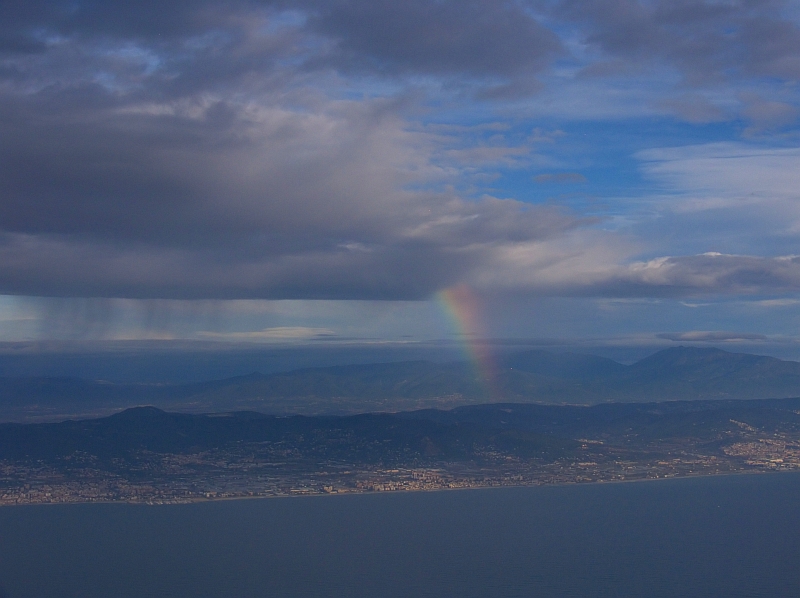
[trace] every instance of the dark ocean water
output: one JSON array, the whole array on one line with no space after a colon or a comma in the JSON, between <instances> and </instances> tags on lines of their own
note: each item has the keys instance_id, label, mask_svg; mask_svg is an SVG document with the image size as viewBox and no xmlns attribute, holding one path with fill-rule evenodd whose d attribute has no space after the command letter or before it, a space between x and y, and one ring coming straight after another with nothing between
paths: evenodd
<instances>
[{"instance_id":1,"label":"dark ocean water","mask_svg":"<svg viewBox=\"0 0 800 598\"><path fill-rule=\"evenodd\" d=\"M233 501L176 506L85 505L0 508L0 596L6 598L250 597L622 597L800 597L800 473L687 479L641 483Z\"/></svg>"}]
</instances>

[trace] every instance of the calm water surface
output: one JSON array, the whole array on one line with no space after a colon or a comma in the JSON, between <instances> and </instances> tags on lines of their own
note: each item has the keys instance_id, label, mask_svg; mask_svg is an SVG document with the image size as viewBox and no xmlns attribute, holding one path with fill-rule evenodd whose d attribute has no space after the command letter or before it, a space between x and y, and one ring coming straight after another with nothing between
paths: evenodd
<instances>
[{"instance_id":1,"label":"calm water surface","mask_svg":"<svg viewBox=\"0 0 800 598\"><path fill-rule=\"evenodd\" d=\"M254 597L555 597L795 597L800 596L800 473L688 479L641 483L373 495L337 496L221 502L174 506L86 505L0 508L0 594L3 598Z\"/></svg>"}]
</instances>

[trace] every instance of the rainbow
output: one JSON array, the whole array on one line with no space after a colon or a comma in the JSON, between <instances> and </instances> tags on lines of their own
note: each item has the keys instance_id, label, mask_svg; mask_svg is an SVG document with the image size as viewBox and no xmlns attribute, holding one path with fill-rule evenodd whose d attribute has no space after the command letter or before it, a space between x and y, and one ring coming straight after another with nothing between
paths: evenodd
<instances>
[{"instance_id":1,"label":"rainbow","mask_svg":"<svg viewBox=\"0 0 800 598\"><path fill-rule=\"evenodd\" d=\"M487 337L483 323L481 302L467 285L463 284L439 292L437 296L445 311L451 320L460 340L468 361L473 365L478 379L483 383L491 400L499 400L501 396L497 389L498 374L499 370L489 347L484 341Z\"/></svg>"}]
</instances>

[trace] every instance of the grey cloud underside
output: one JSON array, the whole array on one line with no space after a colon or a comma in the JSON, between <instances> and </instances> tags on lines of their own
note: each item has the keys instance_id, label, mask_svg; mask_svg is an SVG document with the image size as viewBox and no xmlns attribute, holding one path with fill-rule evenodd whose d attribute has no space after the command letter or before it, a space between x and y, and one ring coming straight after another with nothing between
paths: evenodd
<instances>
[{"instance_id":1,"label":"grey cloud underside","mask_svg":"<svg viewBox=\"0 0 800 598\"><path fill-rule=\"evenodd\" d=\"M748 75L797 79L800 75L800 29L786 14L786 0L734 0L726 3L713 0L563 0L554 2L531 0L410 0L398 3L392 0L237 0L223 3L199 0L159 3L148 0L134 3L114 2L14 1L0 5L0 51L8 55L53 53L53 37L108 44L120 40L141 44L186 67L186 55L211 48L215 51L203 54L207 76L216 70L215 58L222 52L235 73L241 69L269 67L269 59L291 55L302 58L306 68L330 67L386 73L466 74L492 78L536 75L554 59L569 55L558 34L568 22L578 28L579 39L601 50L607 60L623 59L638 66L649 60L664 61L680 69L689 83ZM296 16L286 22L282 34L264 38L264 19L288 13Z\"/></svg>"},{"instance_id":2,"label":"grey cloud underside","mask_svg":"<svg viewBox=\"0 0 800 598\"><path fill-rule=\"evenodd\" d=\"M631 264L609 281L609 291L613 294L625 295L680 296L726 294L746 295L773 294L791 294L800 291L800 257L792 256L773 258L717 254L712 253L693 256L669 257Z\"/></svg>"},{"instance_id":3,"label":"grey cloud underside","mask_svg":"<svg viewBox=\"0 0 800 598\"><path fill-rule=\"evenodd\" d=\"M61 243L57 240L10 237L0 247L0 285L15 292L32 295L150 298L221 299L256 298L283 299L420 299L428 296L449 280L456 281L470 265L469 260L457 256L439 255L429 247L394 247L371 253L340 251L304 252L296 255L270 256L252 260L227 252L121 248L93 244Z\"/></svg>"},{"instance_id":4,"label":"grey cloud underside","mask_svg":"<svg viewBox=\"0 0 800 598\"><path fill-rule=\"evenodd\" d=\"M517 74L531 75L544 68L551 59L564 52L558 36L538 22L524 3L509 1L487 2L479 0L440 1L411 0L407 2L327 0L279 0L241 1L223 3L207 1L175 2L167 6L153 2L8 2L0 11L0 51L12 54L41 53L49 49L42 37L47 35L72 36L95 42L114 38L146 43L157 50L179 52L190 39L195 49L204 44L250 50L261 19L291 11L302 16L290 20L286 28L309 41L309 35L317 37L315 52L307 58L308 66L387 72L403 72L443 74L466 74L494 78ZM296 36L278 37L279 44L259 48L277 53L301 39Z\"/></svg>"},{"instance_id":5,"label":"grey cloud underside","mask_svg":"<svg viewBox=\"0 0 800 598\"><path fill-rule=\"evenodd\" d=\"M494 77L523 73L531 75L542 69L548 61L564 51L557 36L536 21L524 7L524 2L465 0L450 2L376 0L357 2L319 2L309 23L313 29L334 39L341 54L335 60L342 65L361 65L378 69L435 73L466 73Z\"/></svg>"},{"instance_id":6,"label":"grey cloud underside","mask_svg":"<svg viewBox=\"0 0 800 598\"><path fill-rule=\"evenodd\" d=\"M0 293L64 296L234 298L420 299L453 284L540 294L657 295L788 292L799 288L795 260L698 256L635 264L624 250L603 260L591 242L574 249L566 239L592 226L595 221L553 207L528 205L509 199L460 195L454 190L468 173L491 170L473 157L480 154L411 121L415 93L380 99L352 99L341 89L360 78L395 84L420 76L490 95L505 85L528 91L553 62L569 55L550 23L557 17L580 28L607 56L670 60L694 80L712 79L740 62L750 74L793 78L800 53L796 28L776 15L774 3L655 3L615 2L563 3L408 0L280 0L259 2L5 2L0 4ZM707 21L715 35L702 39L695 26ZM580 175L560 174L551 181L580 182Z\"/></svg>"},{"instance_id":7,"label":"grey cloud underside","mask_svg":"<svg viewBox=\"0 0 800 598\"><path fill-rule=\"evenodd\" d=\"M449 165L435 163L430 135L411 132L392 101L348 102L330 100L304 81L311 61L356 68L368 54L386 69L488 73L535 70L558 45L555 36L510 4L458 6L454 3L369 4L360 7L345 3L175 3L171 4L55 3L4 4L3 40L28 38L32 45L5 44L9 87L0 97L0 178L1 190L0 290L7 293L142 297L214 297L419 299L457 282L484 262L493 245L545 239L581 224L581 219L556 210L489 198L467 201L442 188ZM307 26L280 22L280 11L299 7L307 12ZM324 32L332 41L316 53L297 46ZM416 36L428 46L416 54L406 54L405 36ZM378 18L395 28L394 33L375 37L370 21ZM415 31L420 11L431 13L424 30ZM278 64L280 60L300 61L295 67ZM496 35L506 27L515 37ZM277 21L277 32L263 32ZM437 35L448 29L458 37Z\"/></svg>"},{"instance_id":8,"label":"grey cloud underside","mask_svg":"<svg viewBox=\"0 0 800 598\"><path fill-rule=\"evenodd\" d=\"M689 256L667 256L645 261L630 261L626 263L608 263L603 255L591 250L581 253L564 249L549 255L547 260L530 259L516 262L506 253L497 257L507 263L506 267L497 267L479 272L476 276L477 286L511 293L518 292L536 295L587 297L632 297L676 298L734 296L776 296L796 294L800 289L800 257L790 256L771 258L717 254L705 254Z\"/></svg>"},{"instance_id":9,"label":"grey cloud underside","mask_svg":"<svg viewBox=\"0 0 800 598\"><path fill-rule=\"evenodd\" d=\"M784 15L790 4L783 0L772 0L717 2L698 0L657 0L653 2L640 2L636 0L565 0L555 9L558 14L582 24L585 28L587 41L600 49L611 58L621 58L634 64L652 60L662 61L677 67L690 84L735 79L743 75L782 78L795 81L800 78L800 28Z\"/></svg>"}]
</instances>

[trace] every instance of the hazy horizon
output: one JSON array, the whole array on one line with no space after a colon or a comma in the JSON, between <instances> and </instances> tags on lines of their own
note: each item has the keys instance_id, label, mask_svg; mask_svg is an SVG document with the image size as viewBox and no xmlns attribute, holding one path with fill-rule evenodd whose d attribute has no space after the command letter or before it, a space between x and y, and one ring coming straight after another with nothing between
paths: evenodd
<instances>
[{"instance_id":1,"label":"hazy horizon","mask_svg":"<svg viewBox=\"0 0 800 598\"><path fill-rule=\"evenodd\" d=\"M381 343L265 345L257 343L233 343L198 341L84 341L64 341L0 343L0 377L70 377L121 383L160 383L179 384L223 379L255 373L270 374L308 368L393 362L426 361L443 363L473 361L472 357L459 340L395 344L390 342ZM800 361L800 353L791 345L763 345L691 343L673 343L628 345L527 340L522 339L514 342L499 342L483 341L494 358L499 359L531 350L555 353L574 353L604 357L627 366L667 348L690 347L719 349L729 352L768 356L790 361Z\"/></svg>"}]
</instances>

